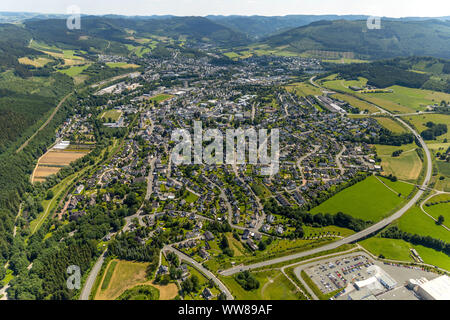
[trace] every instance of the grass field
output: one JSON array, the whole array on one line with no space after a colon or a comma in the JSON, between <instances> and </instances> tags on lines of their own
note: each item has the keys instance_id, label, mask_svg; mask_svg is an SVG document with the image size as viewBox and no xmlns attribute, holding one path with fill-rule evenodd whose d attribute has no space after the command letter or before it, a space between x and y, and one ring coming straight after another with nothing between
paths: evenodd
<instances>
[{"instance_id":1,"label":"grass field","mask_svg":"<svg viewBox=\"0 0 450 320\"><path fill-rule=\"evenodd\" d=\"M28 57L23 57L18 59L19 63L22 64L27 65L31 65L38 68L44 67L47 64L52 61L51 59L43 57L40 57L31 59Z\"/></svg>"},{"instance_id":2,"label":"grass field","mask_svg":"<svg viewBox=\"0 0 450 320\"><path fill-rule=\"evenodd\" d=\"M149 100L158 104L165 101L170 99L174 97L172 95L164 94L160 94L150 98Z\"/></svg>"},{"instance_id":3,"label":"grass field","mask_svg":"<svg viewBox=\"0 0 450 320\"><path fill-rule=\"evenodd\" d=\"M114 260L110 261L118 261L110 278L109 283L106 289L102 287L97 292L94 300L114 300L117 298L127 290L131 289L138 285L151 285L160 291L160 299L173 299L178 293L178 289L176 285L172 283L164 287L153 285L146 277L146 270L148 263L133 262L121 260ZM109 268L104 274L103 283L108 275ZM170 296L166 294L170 292Z\"/></svg>"},{"instance_id":4,"label":"grass field","mask_svg":"<svg viewBox=\"0 0 450 320\"><path fill-rule=\"evenodd\" d=\"M363 220L376 222L387 216L392 210L402 203L403 199L391 191L372 175L363 181L342 191L313 209L311 212L312 214L323 213L329 213L334 214L342 212Z\"/></svg>"},{"instance_id":5,"label":"grass field","mask_svg":"<svg viewBox=\"0 0 450 320\"><path fill-rule=\"evenodd\" d=\"M148 285L141 285L137 286L127 290L116 299L118 300L159 300L160 295L158 289L152 286Z\"/></svg>"},{"instance_id":6,"label":"grass field","mask_svg":"<svg viewBox=\"0 0 450 320\"><path fill-rule=\"evenodd\" d=\"M75 77L79 75L91 65L87 64L86 65L80 66L73 66L68 69L65 69L59 70L59 72L67 75L74 78Z\"/></svg>"},{"instance_id":7,"label":"grass field","mask_svg":"<svg viewBox=\"0 0 450 320\"><path fill-rule=\"evenodd\" d=\"M249 291L244 290L235 280L233 276L227 277L219 277L235 297L238 300L299 300L301 296L296 290L293 284L278 270L269 270L271 271L257 272L252 273L259 282L260 284L259 288L255 290Z\"/></svg>"},{"instance_id":8,"label":"grass field","mask_svg":"<svg viewBox=\"0 0 450 320\"><path fill-rule=\"evenodd\" d=\"M298 96L301 97L312 96L321 95L323 94L321 90L307 83L294 83L296 84L291 84L285 87L289 92L294 93Z\"/></svg>"},{"instance_id":9,"label":"grass field","mask_svg":"<svg viewBox=\"0 0 450 320\"><path fill-rule=\"evenodd\" d=\"M443 203L430 206L429 207L425 206L423 207L425 211L436 219L441 215L445 218L444 225L449 226L450 226L450 202L447 203ZM433 198L430 202L435 201Z\"/></svg>"},{"instance_id":10,"label":"grass field","mask_svg":"<svg viewBox=\"0 0 450 320\"><path fill-rule=\"evenodd\" d=\"M424 236L430 236L434 238L440 239L446 242L450 242L450 232L445 229L441 226L436 225L434 221L424 213L423 213L419 207L413 207L405 213L405 215L399 220L398 225L401 230L414 234L418 234ZM425 207L425 211L429 208Z\"/></svg>"},{"instance_id":11,"label":"grass field","mask_svg":"<svg viewBox=\"0 0 450 320\"><path fill-rule=\"evenodd\" d=\"M399 134L408 132L406 128L403 127L400 123L396 121L391 118L385 117L378 117L376 118L375 118L380 125L394 133L398 133Z\"/></svg>"},{"instance_id":12,"label":"grass field","mask_svg":"<svg viewBox=\"0 0 450 320\"><path fill-rule=\"evenodd\" d=\"M422 167L422 162L419 157L415 149L418 147L414 144L408 144L410 145L394 146L376 145L376 150L378 155L382 160L381 165L383 169L383 174L387 175L391 174L395 175L398 179L412 182L416 182L420 174ZM398 157L392 157L392 153L399 150L403 150L403 153Z\"/></svg>"},{"instance_id":13,"label":"grass field","mask_svg":"<svg viewBox=\"0 0 450 320\"><path fill-rule=\"evenodd\" d=\"M387 259L409 262L415 262L410 255L410 249L413 248L417 251L424 261L425 263L445 269L450 271L450 258L444 253L418 245L417 246L400 239L389 239L374 237L361 241L360 244L368 251L377 256L381 254Z\"/></svg>"},{"instance_id":14,"label":"grass field","mask_svg":"<svg viewBox=\"0 0 450 320\"><path fill-rule=\"evenodd\" d=\"M120 62L114 63L110 62L112 63L107 63L107 66L111 68L116 68L129 69L133 69L138 68L141 66L134 64L129 64L124 62Z\"/></svg>"},{"instance_id":15,"label":"grass field","mask_svg":"<svg viewBox=\"0 0 450 320\"><path fill-rule=\"evenodd\" d=\"M446 124L448 127L450 129L450 115L438 114L429 114L425 115L406 116L405 119L413 124L420 133L426 130L428 128L424 125L430 121L436 124ZM439 136L436 140L428 141L427 140L427 144L431 144L442 143L446 139L450 140L450 130L446 134Z\"/></svg>"},{"instance_id":16,"label":"grass field","mask_svg":"<svg viewBox=\"0 0 450 320\"><path fill-rule=\"evenodd\" d=\"M377 177L384 183L389 187L394 190L398 193L400 193L404 196L408 196L414 189L415 191L415 186L411 184L399 181L395 182L392 182L391 180L381 177Z\"/></svg>"},{"instance_id":17,"label":"grass field","mask_svg":"<svg viewBox=\"0 0 450 320\"><path fill-rule=\"evenodd\" d=\"M101 116L101 118L107 119L109 121L108 119L111 119L112 122L114 122L118 121L122 114L122 111L113 109L112 110L108 110L104 112Z\"/></svg>"},{"instance_id":18,"label":"grass field","mask_svg":"<svg viewBox=\"0 0 450 320\"><path fill-rule=\"evenodd\" d=\"M416 89L399 86L393 86L388 88L394 91L391 93L383 93L369 94L384 100L390 101L417 111L418 110L422 111L425 110L427 105L431 105L437 103L439 104L442 100L450 101L450 94L439 92L429 91L431 90Z\"/></svg>"},{"instance_id":19,"label":"grass field","mask_svg":"<svg viewBox=\"0 0 450 320\"><path fill-rule=\"evenodd\" d=\"M352 96L344 94L336 94L332 97L345 101L349 103L354 107L358 108L361 111L365 111L367 110L369 114L376 113L380 112L380 110L376 107L364 101L358 99Z\"/></svg>"},{"instance_id":20,"label":"grass field","mask_svg":"<svg viewBox=\"0 0 450 320\"><path fill-rule=\"evenodd\" d=\"M109 264L104 278L102 282L101 289L104 290L108 288L111 278L114 272L116 265L117 267L118 261L116 260L114 260L109 263Z\"/></svg>"}]
</instances>

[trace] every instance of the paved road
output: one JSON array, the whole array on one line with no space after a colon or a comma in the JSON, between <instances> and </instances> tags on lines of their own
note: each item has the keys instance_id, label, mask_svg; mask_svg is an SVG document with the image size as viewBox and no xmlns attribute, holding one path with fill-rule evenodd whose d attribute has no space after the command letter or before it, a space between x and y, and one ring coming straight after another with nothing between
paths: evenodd
<instances>
[{"instance_id":1,"label":"paved road","mask_svg":"<svg viewBox=\"0 0 450 320\"><path fill-rule=\"evenodd\" d=\"M79 300L89 300L89 297L96 279L100 271L104 261L106 253L106 249L105 251L98 259L91 271L87 279L80 295Z\"/></svg>"},{"instance_id":2,"label":"paved road","mask_svg":"<svg viewBox=\"0 0 450 320\"><path fill-rule=\"evenodd\" d=\"M370 235L384 228L404 215L408 210L414 206L424 193L428 186L432 175L432 161L430 152L426 144L420 135L410 126L406 122L399 118L396 118L399 122L412 132L421 144L425 152L427 160L427 165L425 178L419 190L411 200L403 207L389 217L379 222L360 232L338 241L321 247L299 253L278 258L246 266L239 266L222 271L221 274L227 276L232 275L241 271L264 267L276 264L281 263L326 251L335 249L345 244L353 243ZM312 84L314 78L310 79Z\"/></svg>"},{"instance_id":3,"label":"paved road","mask_svg":"<svg viewBox=\"0 0 450 320\"><path fill-rule=\"evenodd\" d=\"M165 246L162 251L169 251L174 253L181 259L179 260L184 260L191 264L192 265L203 274L210 279L212 279L215 283L226 296L228 301L229 300L234 300L234 298L230 291L228 289L215 275L205 268L199 263L190 257L170 246Z\"/></svg>"}]
</instances>

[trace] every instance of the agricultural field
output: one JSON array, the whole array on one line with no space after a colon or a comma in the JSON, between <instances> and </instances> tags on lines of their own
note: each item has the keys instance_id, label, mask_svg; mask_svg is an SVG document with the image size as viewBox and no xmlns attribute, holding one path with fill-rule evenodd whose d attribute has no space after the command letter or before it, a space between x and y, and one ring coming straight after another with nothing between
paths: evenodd
<instances>
[{"instance_id":1,"label":"agricultural field","mask_svg":"<svg viewBox=\"0 0 450 320\"><path fill-rule=\"evenodd\" d=\"M62 69L57 72L59 72L67 75L74 78L75 77L79 75L91 65L87 64L86 65L80 66L73 66L67 69Z\"/></svg>"},{"instance_id":2,"label":"agricultural field","mask_svg":"<svg viewBox=\"0 0 450 320\"><path fill-rule=\"evenodd\" d=\"M149 263L132 262L120 260L112 260L109 264L104 274L98 290L93 300L115 300L125 292L130 289L134 288L139 285L152 286L160 291L160 300L169 300L175 298L178 293L178 289L176 285L172 283L166 286L157 286L152 284L151 281L146 278L146 269ZM116 261L115 266L111 272L110 271L111 265Z\"/></svg>"},{"instance_id":3,"label":"agricultural field","mask_svg":"<svg viewBox=\"0 0 450 320\"><path fill-rule=\"evenodd\" d=\"M237 300L297 300L301 299L301 295L296 290L295 286L278 270L268 270L270 271L254 272L252 273L259 282L260 284L259 288L254 290L248 291L244 290L236 281L233 276L227 277L219 277Z\"/></svg>"},{"instance_id":4,"label":"agricultural field","mask_svg":"<svg viewBox=\"0 0 450 320\"><path fill-rule=\"evenodd\" d=\"M371 176L363 181L340 192L336 195L311 210L311 214L324 213L334 214L341 212L363 220L376 222L387 216L391 211L402 203L404 199L400 197L381 183L376 177Z\"/></svg>"},{"instance_id":5,"label":"agricultural field","mask_svg":"<svg viewBox=\"0 0 450 320\"><path fill-rule=\"evenodd\" d=\"M426 110L426 106L436 104L440 104L442 100L449 101L450 99L450 94L421 89L416 89L399 86L395 85L397 86L392 86L386 89L390 89L394 92L388 93L382 93L370 94L370 96L374 96L380 99L390 101L409 108L416 111L422 111Z\"/></svg>"},{"instance_id":6,"label":"agricultural field","mask_svg":"<svg viewBox=\"0 0 450 320\"><path fill-rule=\"evenodd\" d=\"M382 159L381 165L383 169L383 174L387 175L391 174L396 176L399 180L405 180L411 182L415 182L419 178L422 167L422 162L415 149L418 147L414 144L408 144L410 145L395 146L376 145L377 156ZM398 157L392 157L392 153L399 150L403 150L403 153Z\"/></svg>"},{"instance_id":7,"label":"agricultural field","mask_svg":"<svg viewBox=\"0 0 450 320\"><path fill-rule=\"evenodd\" d=\"M435 221L426 215L420 208L416 206L407 211L404 216L400 219L398 223L398 227L403 231L424 236L428 236L439 239L450 243L450 232L441 226L436 225ZM429 208L424 207L426 211Z\"/></svg>"},{"instance_id":8,"label":"agricultural field","mask_svg":"<svg viewBox=\"0 0 450 320\"><path fill-rule=\"evenodd\" d=\"M75 151L57 150L51 149L40 158L34 171L31 179L32 183L45 181L45 178L53 174L55 174L64 167L68 165L74 161L85 156L90 151Z\"/></svg>"},{"instance_id":9,"label":"agricultural field","mask_svg":"<svg viewBox=\"0 0 450 320\"><path fill-rule=\"evenodd\" d=\"M319 89L307 83L295 83L289 85L285 87L289 92L294 93L298 96L301 97L311 96L322 95L322 91Z\"/></svg>"},{"instance_id":10,"label":"agricultural field","mask_svg":"<svg viewBox=\"0 0 450 320\"><path fill-rule=\"evenodd\" d=\"M31 48L42 52L52 57L64 60L64 66L68 66L83 65L89 61L79 55L78 57L78 52L74 50L63 50L53 46L49 46L43 43L39 43L36 41L32 41L30 47ZM80 51L79 53L85 53Z\"/></svg>"},{"instance_id":11,"label":"agricultural field","mask_svg":"<svg viewBox=\"0 0 450 320\"><path fill-rule=\"evenodd\" d=\"M373 237L359 242L360 245L376 256L384 255L385 259L409 262L414 262L414 260L410 254L410 249L415 249L423 259L425 263L445 269L450 271L450 259L446 254L420 245L414 245L403 240L399 239L389 239L377 237Z\"/></svg>"},{"instance_id":12,"label":"agricultural field","mask_svg":"<svg viewBox=\"0 0 450 320\"><path fill-rule=\"evenodd\" d=\"M31 59L32 58L27 57L23 57L18 59L19 63L26 65L30 65L35 67L38 68L44 67L44 66L54 60L44 57L39 57Z\"/></svg>"},{"instance_id":13,"label":"agricultural field","mask_svg":"<svg viewBox=\"0 0 450 320\"><path fill-rule=\"evenodd\" d=\"M126 63L124 62L118 62L114 63L110 62L111 63L107 63L107 66L111 68L115 68L130 69L135 69L140 67L139 65Z\"/></svg>"},{"instance_id":14,"label":"agricultural field","mask_svg":"<svg viewBox=\"0 0 450 320\"><path fill-rule=\"evenodd\" d=\"M336 75L332 75L322 80L322 85L332 90L344 91L355 95L363 99L371 102L393 113L413 113L419 111L425 111L427 106L439 103L443 100L450 101L450 94L420 89L415 89L399 86L392 86L385 89L393 91L391 92L378 92L374 93L368 92L366 93L353 91L349 87L353 86L363 88L367 83L367 79L363 78L359 78L356 80L347 81L347 80L336 79Z\"/></svg>"}]
</instances>

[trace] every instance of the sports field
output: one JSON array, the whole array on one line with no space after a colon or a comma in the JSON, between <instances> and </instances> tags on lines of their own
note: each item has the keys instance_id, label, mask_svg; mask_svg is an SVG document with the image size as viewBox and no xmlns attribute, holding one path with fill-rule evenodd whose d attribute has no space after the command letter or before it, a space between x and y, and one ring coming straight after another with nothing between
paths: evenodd
<instances>
[{"instance_id":1,"label":"sports field","mask_svg":"<svg viewBox=\"0 0 450 320\"><path fill-rule=\"evenodd\" d=\"M110 118L112 122L114 122L118 121L122 114L122 111L113 109L111 110L105 111L101 116L101 118L105 118L108 122Z\"/></svg>"},{"instance_id":2,"label":"sports field","mask_svg":"<svg viewBox=\"0 0 450 320\"><path fill-rule=\"evenodd\" d=\"M312 214L323 213L335 214L339 212L342 212L363 220L376 222L387 216L391 211L402 203L403 199L389 189L372 175L363 181L342 191L313 209L311 212Z\"/></svg>"}]
</instances>

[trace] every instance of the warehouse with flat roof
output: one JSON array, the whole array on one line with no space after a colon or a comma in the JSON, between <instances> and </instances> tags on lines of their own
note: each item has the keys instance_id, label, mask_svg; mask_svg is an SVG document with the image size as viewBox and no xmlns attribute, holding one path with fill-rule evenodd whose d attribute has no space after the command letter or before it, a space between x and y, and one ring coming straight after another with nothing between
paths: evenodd
<instances>
[{"instance_id":1,"label":"warehouse with flat roof","mask_svg":"<svg viewBox=\"0 0 450 320\"><path fill-rule=\"evenodd\" d=\"M419 285L417 289L417 293L422 299L427 300L450 300L450 278L446 275L444 275Z\"/></svg>"}]
</instances>

